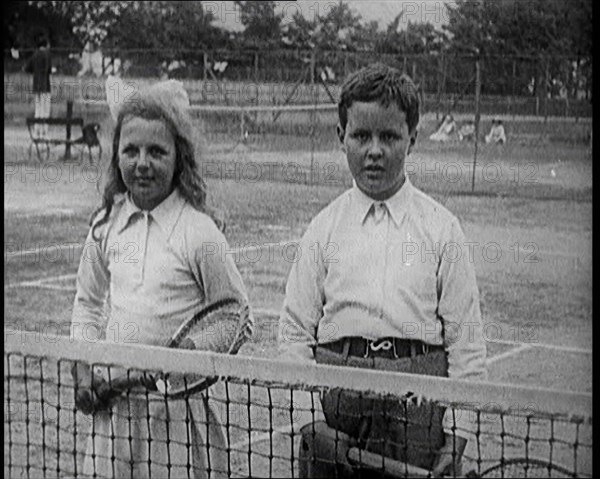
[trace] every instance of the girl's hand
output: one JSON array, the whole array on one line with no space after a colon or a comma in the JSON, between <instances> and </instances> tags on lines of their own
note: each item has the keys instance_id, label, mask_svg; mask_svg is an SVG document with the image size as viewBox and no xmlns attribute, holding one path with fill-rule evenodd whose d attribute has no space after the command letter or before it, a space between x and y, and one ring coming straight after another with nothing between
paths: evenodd
<instances>
[{"instance_id":1,"label":"girl's hand","mask_svg":"<svg viewBox=\"0 0 600 479\"><path fill-rule=\"evenodd\" d=\"M196 346L194 342L191 338L187 337L185 337L182 341L180 345L178 347L182 349L186 349L191 350L196 349Z\"/></svg>"}]
</instances>

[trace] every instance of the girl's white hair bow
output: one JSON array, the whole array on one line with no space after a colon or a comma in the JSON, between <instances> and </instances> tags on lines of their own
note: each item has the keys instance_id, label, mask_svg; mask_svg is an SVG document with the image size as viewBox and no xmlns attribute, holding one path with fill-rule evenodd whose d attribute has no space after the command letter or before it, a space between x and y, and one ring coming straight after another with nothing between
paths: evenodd
<instances>
[{"instance_id":1,"label":"girl's white hair bow","mask_svg":"<svg viewBox=\"0 0 600 479\"><path fill-rule=\"evenodd\" d=\"M180 110L184 111L188 109L190 105L189 97L184 87L182 82L175 80L169 80L156 83L139 91L136 88L136 84L132 82L126 82L119 77L109 75L105 84L107 102L112 117L116 122L121 109L126 102L135 102L137 95L142 94L146 96L155 96L160 99L165 103L171 103L174 108Z\"/></svg>"}]
</instances>

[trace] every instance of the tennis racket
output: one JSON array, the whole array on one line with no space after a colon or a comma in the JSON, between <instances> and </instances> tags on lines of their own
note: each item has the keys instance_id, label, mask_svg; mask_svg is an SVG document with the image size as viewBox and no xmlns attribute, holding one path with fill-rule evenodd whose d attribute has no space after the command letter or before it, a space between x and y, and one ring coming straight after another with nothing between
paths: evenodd
<instances>
[{"instance_id":1,"label":"tennis racket","mask_svg":"<svg viewBox=\"0 0 600 479\"><path fill-rule=\"evenodd\" d=\"M464 477L471 478L538 478L559 477L563 478L578 477L575 473L562 465L531 457L517 457L507 459L479 473L472 471L466 473ZM385 472L392 476L403 477L432 477L431 471L390 458L384 458L378 454L352 447L348 450L347 457L350 464L380 470L385 466Z\"/></svg>"},{"instance_id":2,"label":"tennis racket","mask_svg":"<svg viewBox=\"0 0 600 479\"><path fill-rule=\"evenodd\" d=\"M575 473L562 465L535 458L528 457L516 457L507 459L479 473L472 471L466 474L466 477L475 478L537 478L560 477L577 477Z\"/></svg>"},{"instance_id":3,"label":"tennis racket","mask_svg":"<svg viewBox=\"0 0 600 479\"><path fill-rule=\"evenodd\" d=\"M351 465L365 467L370 469L381 470L384 466L387 475L399 477L432 477L431 471L397 460L390 458L384 457L379 454L375 453L355 447L350 447L347 453L347 457L348 461Z\"/></svg>"},{"instance_id":4,"label":"tennis racket","mask_svg":"<svg viewBox=\"0 0 600 479\"><path fill-rule=\"evenodd\" d=\"M225 319L235 319L236 323L242 325L226 354L236 354L244 341L246 330L249 325L249 308L247 304L241 304L237 299L227 298L215 302L207 306L183 323L164 346L170 348L196 349L194 338L198 341L208 326L214 325L216 327ZM110 390L105 394L101 396L101 400L107 403L127 391L141 387L150 392L172 399L181 399L204 390L216 383L220 377L206 377L194 374L180 374L174 373L166 374L128 373L127 375L109 381Z\"/></svg>"}]
</instances>

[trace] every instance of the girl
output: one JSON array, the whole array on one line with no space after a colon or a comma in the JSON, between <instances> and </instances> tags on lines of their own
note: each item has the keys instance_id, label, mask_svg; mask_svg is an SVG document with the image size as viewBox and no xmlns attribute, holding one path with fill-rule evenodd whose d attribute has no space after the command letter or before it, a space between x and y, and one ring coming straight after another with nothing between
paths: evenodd
<instances>
[{"instance_id":1,"label":"girl","mask_svg":"<svg viewBox=\"0 0 600 479\"><path fill-rule=\"evenodd\" d=\"M125 341L162 346L181 323L208 304L230 296L247 303L247 297L241 277L230 255L219 254L228 245L219 228L222 224L206 206L206 186L200 174L194 147L192 124L188 112L189 100L180 82L167 81L138 92L129 102L108 102L116 125L113 142L113 151L101 208L93 217L84 255L80 262L72 321L74 334L80 339L103 337L107 341ZM92 413L92 433L88 439L84 473L104 477L208 477L219 477L227 473L226 440L216 415L204 395L193 401L150 399L143 395L124 394L109 408L103 407L100 397L110 386L101 376L101 372L77 365L73 373L77 383L76 404L84 413ZM250 323L213 325L203 341L191 347L222 352L238 347L251 333ZM112 367L110 379L114 379L117 374ZM114 93L114 84L107 92Z\"/></svg>"}]
</instances>

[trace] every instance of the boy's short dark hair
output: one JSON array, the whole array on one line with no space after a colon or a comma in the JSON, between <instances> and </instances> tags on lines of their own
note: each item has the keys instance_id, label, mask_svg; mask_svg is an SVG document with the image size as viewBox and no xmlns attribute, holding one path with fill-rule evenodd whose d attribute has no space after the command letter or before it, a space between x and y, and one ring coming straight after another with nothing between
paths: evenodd
<instances>
[{"instance_id":1,"label":"boy's short dark hair","mask_svg":"<svg viewBox=\"0 0 600 479\"><path fill-rule=\"evenodd\" d=\"M419 119L419 101L417 88L409 76L392 67L379 63L374 63L351 74L343 83L338 109L340 125L344 130L347 124L348 116L348 110L354 102L367 102L378 101L384 106L388 106L393 102L405 113L407 125L411 132L416 129Z\"/></svg>"}]
</instances>

